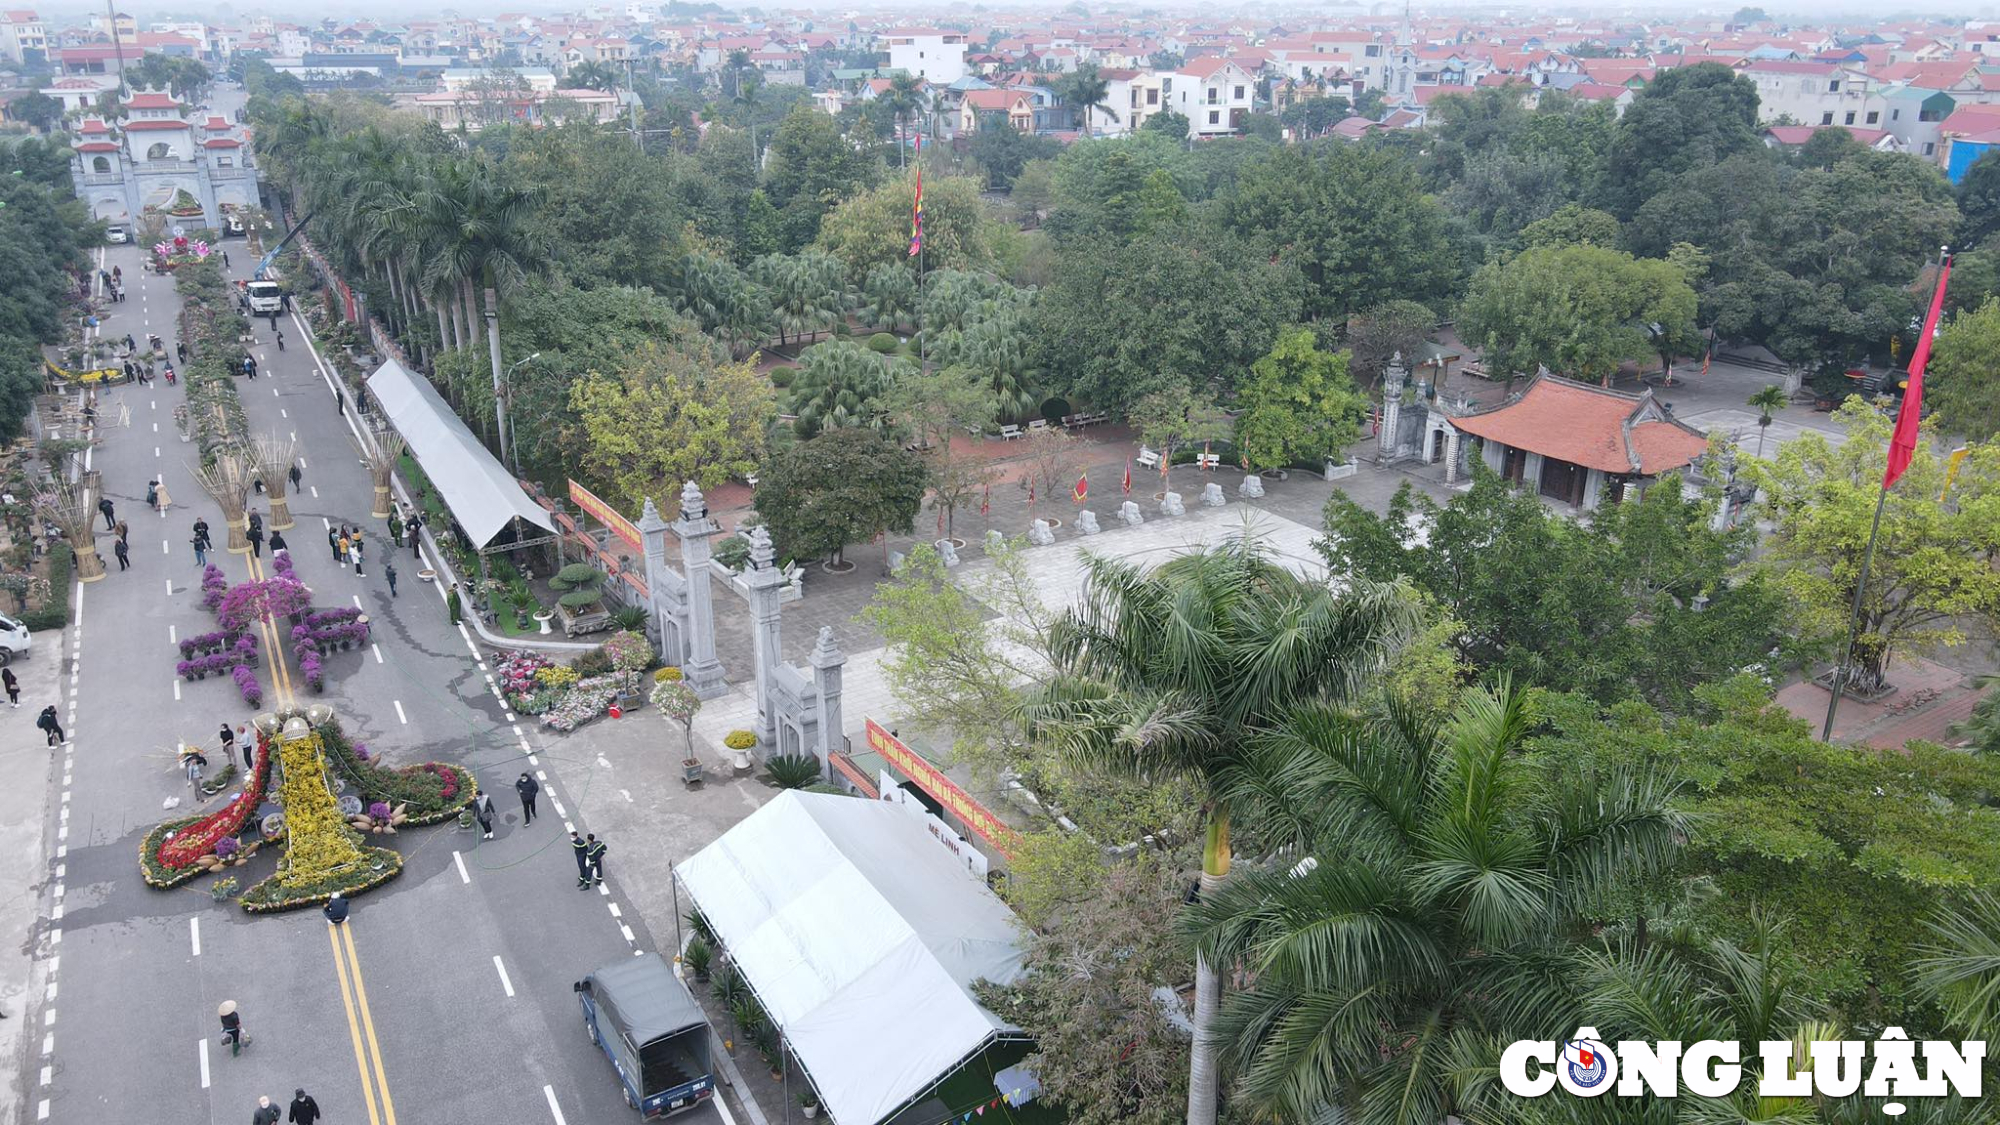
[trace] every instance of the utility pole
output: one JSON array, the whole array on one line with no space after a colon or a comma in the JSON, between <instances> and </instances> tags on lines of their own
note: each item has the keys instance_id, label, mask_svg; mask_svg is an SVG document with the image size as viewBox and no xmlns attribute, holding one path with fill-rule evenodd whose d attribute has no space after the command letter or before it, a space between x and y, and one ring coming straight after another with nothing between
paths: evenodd
<instances>
[{"instance_id":1,"label":"utility pole","mask_svg":"<svg viewBox=\"0 0 2000 1125\"><path fill-rule=\"evenodd\" d=\"M119 91L121 95L127 92L124 70L124 57L122 51L122 42L119 32L117 14L115 8L115 0L106 0L106 6L109 30L112 40L118 73Z\"/></svg>"}]
</instances>

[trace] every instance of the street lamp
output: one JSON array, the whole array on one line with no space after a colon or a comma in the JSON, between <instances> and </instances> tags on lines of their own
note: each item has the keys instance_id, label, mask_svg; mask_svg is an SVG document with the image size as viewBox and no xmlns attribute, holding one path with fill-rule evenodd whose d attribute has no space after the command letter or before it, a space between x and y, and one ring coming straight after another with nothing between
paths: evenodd
<instances>
[{"instance_id":1,"label":"street lamp","mask_svg":"<svg viewBox=\"0 0 2000 1125\"><path fill-rule=\"evenodd\" d=\"M512 392L511 381L512 374L521 367L539 358L541 353L535 352L508 367L503 378L503 395L510 405ZM503 431L501 437L511 449L511 453L503 446L503 454L509 457L512 463L509 467L518 473L518 424L513 431ZM505 417L502 413L503 425Z\"/></svg>"}]
</instances>

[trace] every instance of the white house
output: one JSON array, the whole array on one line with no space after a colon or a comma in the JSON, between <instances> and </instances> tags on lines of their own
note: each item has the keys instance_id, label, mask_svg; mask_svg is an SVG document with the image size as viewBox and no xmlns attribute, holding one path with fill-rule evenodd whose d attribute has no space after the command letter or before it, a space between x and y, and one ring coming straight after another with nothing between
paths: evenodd
<instances>
[{"instance_id":1,"label":"white house","mask_svg":"<svg viewBox=\"0 0 2000 1125\"><path fill-rule=\"evenodd\" d=\"M1170 76L1171 89L1162 91L1171 96L1171 108L1189 119L1190 137L1201 138L1228 135L1244 129L1254 103L1255 78L1237 64L1224 58L1210 56L1189 60Z\"/></svg>"},{"instance_id":2,"label":"white house","mask_svg":"<svg viewBox=\"0 0 2000 1125\"><path fill-rule=\"evenodd\" d=\"M1844 64L1781 60L1744 60L1736 69L1756 84L1759 100L1759 123L1769 124L1784 116L1802 125L1840 125L1874 128L1883 127L1885 105L1874 80L1862 69Z\"/></svg>"},{"instance_id":3,"label":"white house","mask_svg":"<svg viewBox=\"0 0 2000 1125\"><path fill-rule=\"evenodd\" d=\"M45 63L48 56L48 43L45 27L37 13L29 10L0 11L0 55L16 63Z\"/></svg>"},{"instance_id":4,"label":"white house","mask_svg":"<svg viewBox=\"0 0 2000 1125\"><path fill-rule=\"evenodd\" d=\"M878 33L878 46L887 53L887 68L916 75L935 85L948 85L964 75L967 38L964 33L931 29L904 28Z\"/></svg>"}]
</instances>

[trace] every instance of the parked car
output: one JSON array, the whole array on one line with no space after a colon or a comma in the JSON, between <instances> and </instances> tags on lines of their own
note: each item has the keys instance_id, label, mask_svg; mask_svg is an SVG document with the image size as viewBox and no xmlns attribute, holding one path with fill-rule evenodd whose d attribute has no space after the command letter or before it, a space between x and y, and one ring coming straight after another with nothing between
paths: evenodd
<instances>
[{"instance_id":1,"label":"parked car","mask_svg":"<svg viewBox=\"0 0 2000 1125\"><path fill-rule=\"evenodd\" d=\"M683 983L658 954L615 961L575 982L589 1036L613 1063L629 1104L647 1118L669 1116L690 1109L715 1096L715 1083L711 1073L711 1029L704 1014Z\"/></svg>"},{"instance_id":2,"label":"parked car","mask_svg":"<svg viewBox=\"0 0 2000 1125\"><path fill-rule=\"evenodd\" d=\"M106 240L113 244L124 244L130 241L130 232L128 227L121 223L114 223L107 226L106 231Z\"/></svg>"}]
</instances>

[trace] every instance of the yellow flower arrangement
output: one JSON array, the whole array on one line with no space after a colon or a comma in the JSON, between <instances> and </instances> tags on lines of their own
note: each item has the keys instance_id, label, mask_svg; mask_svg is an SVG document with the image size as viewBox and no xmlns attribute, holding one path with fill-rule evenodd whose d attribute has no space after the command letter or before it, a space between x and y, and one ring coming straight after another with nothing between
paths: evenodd
<instances>
[{"instance_id":1,"label":"yellow flower arrangement","mask_svg":"<svg viewBox=\"0 0 2000 1125\"><path fill-rule=\"evenodd\" d=\"M545 688L565 689L574 685L580 678L578 671L564 666L552 665L537 670L534 675L537 682Z\"/></svg>"},{"instance_id":2,"label":"yellow flower arrangement","mask_svg":"<svg viewBox=\"0 0 2000 1125\"><path fill-rule=\"evenodd\" d=\"M325 781L325 765L317 732L279 742L279 758L285 768L280 789L286 825L287 850L276 877L278 886L287 890L322 884L328 877L368 863L356 834L346 823Z\"/></svg>"},{"instance_id":3,"label":"yellow flower arrangement","mask_svg":"<svg viewBox=\"0 0 2000 1125\"><path fill-rule=\"evenodd\" d=\"M674 666L665 666L653 672L653 678L656 683L678 682L684 679L684 674L681 668Z\"/></svg>"},{"instance_id":4,"label":"yellow flower arrangement","mask_svg":"<svg viewBox=\"0 0 2000 1125\"><path fill-rule=\"evenodd\" d=\"M752 732L743 730L735 730L730 732L725 736L724 743L726 747L732 750L748 750L756 745L756 737Z\"/></svg>"}]
</instances>

